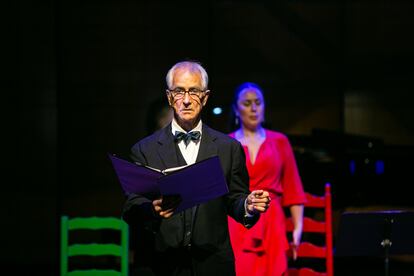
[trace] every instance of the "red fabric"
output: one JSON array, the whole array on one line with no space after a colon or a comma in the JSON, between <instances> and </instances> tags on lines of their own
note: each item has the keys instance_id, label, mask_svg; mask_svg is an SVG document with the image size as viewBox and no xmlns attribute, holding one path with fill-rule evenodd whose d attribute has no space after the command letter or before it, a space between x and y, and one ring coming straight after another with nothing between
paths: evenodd
<instances>
[{"instance_id":1,"label":"red fabric","mask_svg":"<svg viewBox=\"0 0 414 276\"><path fill-rule=\"evenodd\" d=\"M229 228L232 245L236 259L236 272L237 276L264 276L281 275L286 271L287 267L286 251L289 247L286 235L285 226L285 219L282 206L287 206L293 204L303 204L306 200L304 190L298 172L293 152L290 144L286 136L281 133L268 130L266 130L266 138L260 147L254 165L251 163L247 146L244 146L246 157L246 163L250 179L250 190L264 189L270 193L272 201L266 213L261 214L261 218L251 229L247 229L229 217ZM229 135L234 138L234 132Z\"/></svg>"}]
</instances>

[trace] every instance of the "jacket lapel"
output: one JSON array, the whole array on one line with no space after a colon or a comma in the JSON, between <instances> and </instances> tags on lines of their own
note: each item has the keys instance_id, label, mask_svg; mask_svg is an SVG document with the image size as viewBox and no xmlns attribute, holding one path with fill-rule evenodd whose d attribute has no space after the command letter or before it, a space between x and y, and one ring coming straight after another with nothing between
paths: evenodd
<instances>
[{"instance_id":1,"label":"jacket lapel","mask_svg":"<svg viewBox=\"0 0 414 276\"><path fill-rule=\"evenodd\" d=\"M158 149L158 153L163 164L164 168L161 169L164 169L178 166L179 164L174 138L171 131L171 124L168 125L170 126L165 127L161 133L157 141L159 145Z\"/></svg>"},{"instance_id":2,"label":"jacket lapel","mask_svg":"<svg viewBox=\"0 0 414 276\"><path fill-rule=\"evenodd\" d=\"M196 161L197 162L204 160L211 157L216 156L218 155L218 151L217 146L215 142L216 138L209 127L203 123L202 128L202 135L201 142L198 154Z\"/></svg>"}]
</instances>

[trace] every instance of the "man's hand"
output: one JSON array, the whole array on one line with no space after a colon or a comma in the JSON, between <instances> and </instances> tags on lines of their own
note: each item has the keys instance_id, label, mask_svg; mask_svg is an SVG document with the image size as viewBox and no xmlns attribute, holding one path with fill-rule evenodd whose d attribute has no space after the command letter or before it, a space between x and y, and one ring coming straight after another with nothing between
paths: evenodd
<instances>
[{"instance_id":1,"label":"man's hand","mask_svg":"<svg viewBox=\"0 0 414 276\"><path fill-rule=\"evenodd\" d=\"M253 191L248 195L246 203L247 207L247 212L250 214L261 213L265 212L268 208L270 203L270 197L268 192L263 190L257 190Z\"/></svg>"},{"instance_id":2,"label":"man's hand","mask_svg":"<svg viewBox=\"0 0 414 276\"><path fill-rule=\"evenodd\" d=\"M163 198L158 198L160 199L157 199L152 202L153 208L156 214L161 217L166 219L167 218L171 217L174 213L174 211L178 205L179 203L178 201L177 204L171 204L170 201L166 210L165 203L163 206ZM164 206L164 210L163 208Z\"/></svg>"}]
</instances>

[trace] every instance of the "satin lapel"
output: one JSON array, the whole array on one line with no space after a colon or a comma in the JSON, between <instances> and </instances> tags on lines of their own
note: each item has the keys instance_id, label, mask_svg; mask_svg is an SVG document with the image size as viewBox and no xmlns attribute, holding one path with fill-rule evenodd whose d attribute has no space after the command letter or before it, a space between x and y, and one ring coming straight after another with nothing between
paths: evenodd
<instances>
[{"instance_id":1,"label":"satin lapel","mask_svg":"<svg viewBox=\"0 0 414 276\"><path fill-rule=\"evenodd\" d=\"M158 141L159 146L158 151L160 158L163 163L164 167L163 169L174 167L178 166L179 162L178 161L174 138L171 131L171 123L169 126L164 128L164 130L160 135Z\"/></svg>"},{"instance_id":2,"label":"satin lapel","mask_svg":"<svg viewBox=\"0 0 414 276\"><path fill-rule=\"evenodd\" d=\"M216 138L211 132L209 127L204 124L203 123L202 130L202 135L200 147L198 155L196 161L197 162L204 160L211 157L219 155L218 154L218 150L217 146L215 142Z\"/></svg>"}]
</instances>

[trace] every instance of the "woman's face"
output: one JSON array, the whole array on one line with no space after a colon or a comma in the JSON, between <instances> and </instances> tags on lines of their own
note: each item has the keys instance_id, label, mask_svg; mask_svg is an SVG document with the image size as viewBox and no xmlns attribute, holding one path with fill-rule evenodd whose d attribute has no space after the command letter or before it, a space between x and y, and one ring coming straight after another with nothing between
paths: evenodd
<instances>
[{"instance_id":1,"label":"woman's face","mask_svg":"<svg viewBox=\"0 0 414 276\"><path fill-rule=\"evenodd\" d=\"M264 120L264 100L261 91L255 88L247 88L240 92L238 97L237 104L235 112L241 121L242 126L251 130L254 130L258 128Z\"/></svg>"}]
</instances>

